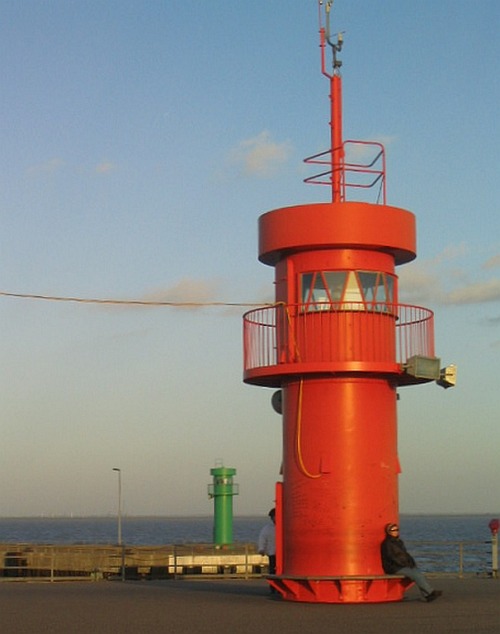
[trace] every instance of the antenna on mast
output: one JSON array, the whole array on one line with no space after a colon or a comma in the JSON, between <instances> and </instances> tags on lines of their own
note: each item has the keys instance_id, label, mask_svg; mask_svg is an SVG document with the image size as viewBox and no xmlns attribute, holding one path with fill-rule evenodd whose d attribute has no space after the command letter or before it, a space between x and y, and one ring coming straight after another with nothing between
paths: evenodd
<instances>
[{"instance_id":1,"label":"antenna on mast","mask_svg":"<svg viewBox=\"0 0 500 634\"><path fill-rule=\"evenodd\" d=\"M325 8L325 37L326 41L332 49L333 57L333 69L334 73L338 73L342 63L337 57L337 54L341 52L343 44L343 32L338 33L336 42L332 41L330 27L330 18L331 8L333 4L333 0L327 0ZM321 5L323 5L323 0L319 0L320 10L320 29L321 27Z\"/></svg>"},{"instance_id":2,"label":"antenna on mast","mask_svg":"<svg viewBox=\"0 0 500 634\"><path fill-rule=\"evenodd\" d=\"M343 37L340 32L336 42L332 41L330 29L330 14L333 0L318 0L320 32L321 64L322 74L330 79L330 93L331 115L330 123L331 147L329 151L305 159L305 163L325 164L331 166L329 170L305 180L305 182L327 184L331 184L332 194L332 202L341 202L345 200L344 149L342 135L342 89L340 69L342 62L338 59L343 43ZM326 43L331 47L333 55L333 73L326 70ZM323 4L325 12L325 24L323 24ZM329 156L329 160L322 157ZM325 176L328 180L324 181Z\"/></svg>"},{"instance_id":3,"label":"antenna on mast","mask_svg":"<svg viewBox=\"0 0 500 634\"><path fill-rule=\"evenodd\" d=\"M304 183L330 186L332 193L332 203L346 202L346 188L355 188L359 191L368 190L378 184L379 189L376 201L385 204L386 197L385 176L385 153L383 145L377 142L344 140L342 129L342 77L340 71L343 62L338 58L344 43L343 32L338 32L336 38L332 38L330 26L330 14L334 0L318 0L319 25L321 56L321 73L330 80L330 133L331 141L330 150L305 158L304 163L327 166L327 170L304 179ZM331 48L333 57L332 70L327 70L326 55L327 44ZM360 158L351 162L346 156L346 149L350 155Z\"/></svg>"}]
</instances>

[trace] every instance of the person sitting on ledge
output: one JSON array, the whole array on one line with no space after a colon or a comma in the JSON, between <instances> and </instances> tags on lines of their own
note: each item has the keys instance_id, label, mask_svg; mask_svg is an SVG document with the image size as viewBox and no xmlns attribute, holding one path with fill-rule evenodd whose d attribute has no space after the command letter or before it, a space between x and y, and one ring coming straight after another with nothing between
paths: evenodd
<instances>
[{"instance_id":1,"label":"person sitting on ledge","mask_svg":"<svg viewBox=\"0 0 500 634\"><path fill-rule=\"evenodd\" d=\"M395 523L388 523L385 528L385 538L381 544L381 550L382 566L386 574L398 574L408 578L415 582L419 589L425 601L429 602L433 601L442 595L442 591L434 590L424 575L418 568L416 563L412 556L407 551L403 541L399 537L399 526Z\"/></svg>"}]
</instances>

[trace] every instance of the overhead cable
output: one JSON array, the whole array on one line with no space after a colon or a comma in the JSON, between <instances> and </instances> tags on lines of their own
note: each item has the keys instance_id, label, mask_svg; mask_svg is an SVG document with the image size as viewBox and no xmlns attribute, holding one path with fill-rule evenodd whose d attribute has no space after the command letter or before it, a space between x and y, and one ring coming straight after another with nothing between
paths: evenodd
<instances>
[{"instance_id":1,"label":"overhead cable","mask_svg":"<svg viewBox=\"0 0 500 634\"><path fill-rule=\"evenodd\" d=\"M6 297L35 300L39 300L63 302L72 302L88 304L123 305L148 306L192 307L256 307L260 306L273 305L269 303L254 303L226 302L218 301L204 302L184 301L162 300L151 300L117 299L108 298L108 299L55 296L38 294L18 293L0 291L0 296Z\"/></svg>"}]
</instances>

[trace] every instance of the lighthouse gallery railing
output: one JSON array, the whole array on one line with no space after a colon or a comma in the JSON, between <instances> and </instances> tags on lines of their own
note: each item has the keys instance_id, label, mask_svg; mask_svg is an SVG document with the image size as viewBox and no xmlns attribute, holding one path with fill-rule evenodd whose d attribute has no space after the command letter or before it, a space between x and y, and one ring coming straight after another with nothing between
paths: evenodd
<instances>
[{"instance_id":1,"label":"lighthouse gallery railing","mask_svg":"<svg viewBox=\"0 0 500 634\"><path fill-rule=\"evenodd\" d=\"M421 307L403 304L341 302L334 304L278 304L249 311L244 316L244 371L287 364L302 363L337 363L347 361L392 362L403 365L413 355L434 356L434 315L431 310Z\"/></svg>"}]
</instances>

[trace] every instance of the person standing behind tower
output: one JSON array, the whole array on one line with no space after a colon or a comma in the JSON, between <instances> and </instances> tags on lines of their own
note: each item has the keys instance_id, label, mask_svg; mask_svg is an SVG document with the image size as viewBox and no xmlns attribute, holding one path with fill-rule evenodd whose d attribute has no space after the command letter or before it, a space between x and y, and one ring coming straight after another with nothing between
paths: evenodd
<instances>
[{"instance_id":1,"label":"person standing behind tower","mask_svg":"<svg viewBox=\"0 0 500 634\"><path fill-rule=\"evenodd\" d=\"M268 556L269 560L269 574L274 575L276 571L276 550L275 527L275 507L269 511L268 515L270 519L262 528L259 535L258 546L258 550L259 554Z\"/></svg>"},{"instance_id":2,"label":"person standing behind tower","mask_svg":"<svg viewBox=\"0 0 500 634\"><path fill-rule=\"evenodd\" d=\"M403 541L399 537L399 526L394 523L388 523L385 528L385 538L381 544L381 548L382 566L386 574L397 574L405 576L415 582L419 589L424 599L428 602L433 601L442 595L442 591L434 590L427 580L423 573L419 570L414 559L407 551Z\"/></svg>"}]
</instances>

